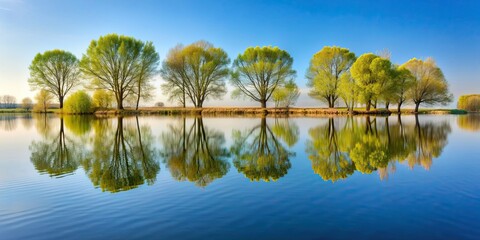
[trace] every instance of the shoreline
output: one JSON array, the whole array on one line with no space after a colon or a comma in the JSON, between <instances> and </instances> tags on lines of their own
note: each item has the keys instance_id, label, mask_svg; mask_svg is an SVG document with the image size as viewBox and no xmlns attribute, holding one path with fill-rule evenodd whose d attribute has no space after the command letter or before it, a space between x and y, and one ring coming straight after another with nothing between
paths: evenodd
<instances>
[{"instance_id":1,"label":"shoreline","mask_svg":"<svg viewBox=\"0 0 480 240\"><path fill-rule=\"evenodd\" d=\"M167 116L227 116L249 116L253 117L258 116L281 116L304 117L327 116L349 116L353 115L378 116L386 116L399 113L396 110L376 109L369 111L359 108L350 112L345 108L271 108L249 107L211 107L199 108L189 107L185 108L181 107L142 107L137 110L127 108L123 110L112 109L98 110L92 113L78 114L63 113L56 109L48 109L47 113L63 114L68 115L85 115L108 116L152 115ZM414 113L414 109L402 109L400 114L409 115L422 114L441 115L450 114L459 115L475 113L457 109L420 109L418 113ZM13 114L18 113L22 114L37 113L42 113L19 109L0 109L0 114L4 113Z\"/></svg>"}]
</instances>

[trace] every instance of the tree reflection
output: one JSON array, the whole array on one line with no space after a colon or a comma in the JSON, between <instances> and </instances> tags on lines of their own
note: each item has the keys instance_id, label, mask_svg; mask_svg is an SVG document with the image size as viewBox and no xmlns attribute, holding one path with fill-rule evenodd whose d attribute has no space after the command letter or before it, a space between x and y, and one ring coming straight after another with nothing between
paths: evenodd
<instances>
[{"instance_id":1,"label":"tree reflection","mask_svg":"<svg viewBox=\"0 0 480 240\"><path fill-rule=\"evenodd\" d=\"M312 163L312 167L314 172L319 175L325 180L330 180L334 182L339 179L343 179L354 173L355 167L348 155L348 148L341 149L346 146L339 141L338 131L335 126L335 122L338 122L339 118L329 118L327 124L315 128L309 129L309 134L312 139L307 141L306 150L310 160Z\"/></svg>"},{"instance_id":2,"label":"tree reflection","mask_svg":"<svg viewBox=\"0 0 480 240\"><path fill-rule=\"evenodd\" d=\"M451 130L447 122L436 123L431 121L420 122L417 115L416 121L405 124L399 115L397 119L390 117L382 118L368 117L362 118L348 118L340 129L336 127L342 119L329 119L328 123L309 130L310 140L308 140L306 150L312 163L313 170L325 180L335 181L346 178L356 170L362 173L369 174L377 171L381 179L386 179L390 172L396 171L396 162L405 162L412 168L416 165L420 165L428 170L432 163L432 159L438 157L447 143L447 137Z\"/></svg>"},{"instance_id":3,"label":"tree reflection","mask_svg":"<svg viewBox=\"0 0 480 240\"><path fill-rule=\"evenodd\" d=\"M444 121L440 123L436 123L429 121L421 123L419 119L417 114L415 117L415 125L414 132L413 136L416 148L410 153L405 161L406 161L410 168L412 168L416 165L420 165L427 170L431 168L433 158L439 157L443 149L448 143L447 138L450 132L451 132L451 128L448 122Z\"/></svg>"},{"instance_id":4,"label":"tree reflection","mask_svg":"<svg viewBox=\"0 0 480 240\"><path fill-rule=\"evenodd\" d=\"M465 115L459 116L457 118L457 125L462 129L469 131L480 131L480 114L469 114Z\"/></svg>"},{"instance_id":5,"label":"tree reflection","mask_svg":"<svg viewBox=\"0 0 480 240\"><path fill-rule=\"evenodd\" d=\"M93 126L95 133L93 140L93 149L90 157L83 162L83 166L87 174L95 186L99 186L104 191L116 192L123 191L135 188L144 183L152 184L156 181L156 176L160 168L159 164L156 160L156 151L153 144L154 140L151 130L148 126L140 126L137 117L134 124L124 124L124 117L118 117L116 127L110 125L108 119L99 120L94 122Z\"/></svg>"},{"instance_id":6,"label":"tree reflection","mask_svg":"<svg viewBox=\"0 0 480 240\"><path fill-rule=\"evenodd\" d=\"M234 131L232 136L234 141L231 151L234 155L233 162L238 171L242 173L251 180L258 181L263 180L267 182L272 180L276 180L284 176L291 166L289 159L294 153L289 151L280 143L279 138L283 138L283 134L277 135L271 130L267 123L266 118L262 118L260 124L256 126L247 132ZM298 131L290 129L276 130L277 133L283 133L287 132L295 135L285 139L298 139ZM276 127L292 128L291 124L276 125Z\"/></svg>"},{"instance_id":7,"label":"tree reflection","mask_svg":"<svg viewBox=\"0 0 480 240\"><path fill-rule=\"evenodd\" d=\"M42 133L42 141L33 141L29 148L31 152L31 160L38 172L47 173L51 176L59 176L73 172L78 168L80 157L81 159L83 153L79 148L80 145L70 138L65 135L64 126L64 118L59 118L60 123L59 126L58 134L50 134L50 125L45 122L49 121L45 118L41 118L37 121L44 123L39 123L36 125L45 128L38 131Z\"/></svg>"},{"instance_id":8,"label":"tree reflection","mask_svg":"<svg viewBox=\"0 0 480 240\"><path fill-rule=\"evenodd\" d=\"M193 124L187 124L186 119L182 118L177 125L169 125L169 131L161 135L161 140L163 144L161 155L165 161L173 177L179 181L183 181L187 180L193 182L198 186L202 187L206 186L216 179L222 177L228 172L230 165L227 159L229 155L227 149L222 146L226 143L222 132L210 129L204 126L202 117L200 117L193 119Z\"/></svg>"},{"instance_id":9,"label":"tree reflection","mask_svg":"<svg viewBox=\"0 0 480 240\"><path fill-rule=\"evenodd\" d=\"M17 121L18 117L16 115L12 114L0 114L0 127L6 131L12 131L16 129L17 125Z\"/></svg>"}]
</instances>

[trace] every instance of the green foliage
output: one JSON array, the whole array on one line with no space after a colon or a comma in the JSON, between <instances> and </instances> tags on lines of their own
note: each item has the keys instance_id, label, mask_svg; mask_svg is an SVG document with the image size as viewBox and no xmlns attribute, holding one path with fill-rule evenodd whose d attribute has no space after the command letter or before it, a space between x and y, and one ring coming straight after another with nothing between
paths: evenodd
<instances>
[{"instance_id":1,"label":"green foliage","mask_svg":"<svg viewBox=\"0 0 480 240\"><path fill-rule=\"evenodd\" d=\"M359 90L356 84L354 79L352 78L350 73L346 73L341 76L340 82L338 88L338 92L339 96L343 99L346 106L349 111L353 111L353 109L358 101L359 97Z\"/></svg>"},{"instance_id":2,"label":"green foliage","mask_svg":"<svg viewBox=\"0 0 480 240\"><path fill-rule=\"evenodd\" d=\"M63 108L63 102L64 98L70 90L76 86L80 85L80 81L79 61L72 53L66 51L55 49L56 50L47 51L42 54L38 53L33 60L29 68L30 72L29 84L33 90L40 89L44 89L57 97L60 104L60 108Z\"/></svg>"},{"instance_id":3,"label":"green foliage","mask_svg":"<svg viewBox=\"0 0 480 240\"><path fill-rule=\"evenodd\" d=\"M265 46L267 47L248 47L243 54L239 54L233 64L233 70L231 80L232 85L236 88L234 96L245 96L253 100L261 103L261 107L265 108L267 100L268 101L277 87L294 78L296 72L292 69L293 59L289 54L289 53L276 47Z\"/></svg>"},{"instance_id":4,"label":"green foliage","mask_svg":"<svg viewBox=\"0 0 480 240\"><path fill-rule=\"evenodd\" d=\"M300 95L300 90L299 90L297 85L296 84L293 80L288 80L286 83L276 88L272 95L272 99L275 103L275 107L284 107L288 108L292 105L294 105Z\"/></svg>"},{"instance_id":5,"label":"green foliage","mask_svg":"<svg viewBox=\"0 0 480 240\"><path fill-rule=\"evenodd\" d=\"M360 56L351 67L350 71L352 76L355 80L355 83L359 92L359 100L366 104L367 111L370 110L373 101L377 101L384 97L383 93L390 89L391 83L390 81L392 77L392 63L387 59L382 58L371 53L367 53Z\"/></svg>"},{"instance_id":6,"label":"green foliage","mask_svg":"<svg viewBox=\"0 0 480 240\"><path fill-rule=\"evenodd\" d=\"M95 108L99 108L104 109L110 108L112 106L113 98L114 98L113 94L109 91L103 90L104 89L99 89L94 91L92 99L92 103Z\"/></svg>"},{"instance_id":7,"label":"green foliage","mask_svg":"<svg viewBox=\"0 0 480 240\"><path fill-rule=\"evenodd\" d=\"M82 91L77 91L69 96L66 100L65 102L64 111L65 113L78 114L91 113L93 110L92 100L91 98L86 92Z\"/></svg>"},{"instance_id":8,"label":"green foliage","mask_svg":"<svg viewBox=\"0 0 480 240\"><path fill-rule=\"evenodd\" d=\"M412 87L415 81L410 71L404 67L396 66L393 73L394 73L391 91L388 91L387 97L389 100L398 104L397 110L400 112L401 106L403 103L408 102L407 93Z\"/></svg>"},{"instance_id":9,"label":"green foliage","mask_svg":"<svg viewBox=\"0 0 480 240\"><path fill-rule=\"evenodd\" d=\"M330 108L334 107L336 102L339 97L339 86L342 76L348 71L355 60L355 54L345 48L325 46L323 49L315 54L310 61L310 64L306 74L308 81L308 85L311 89L309 95L314 98L326 102Z\"/></svg>"},{"instance_id":10,"label":"green foliage","mask_svg":"<svg viewBox=\"0 0 480 240\"><path fill-rule=\"evenodd\" d=\"M184 47L185 46L179 45L170 50L166 60L163 63L161 73L162 77L165 82L162 86L163 92L168 95L171 101L180 101L185 107L187 98L192 102L195 107L202 107L204 101L210 98L215 99L220 99L226 92L225 80L229 73L228 67L230 60L227 54L223 49L214 47L211 43L200 41Z\"/></svg>"},{"instance_id":11,"label":"green foliage","mask_svg":"<svg viewBox=\"0 0 480 240\"><path fill-rule=\"evenodd\" d=\"M460 96L457 104L457 108L469 111L475 112L479 112L480 110L480 94L472 94L468 95L464 95Z\"/></svg>"},{"instance_id":12,"label":"green foliage","mask_svg":"<svg viewBox=\"0 0 480 240\"><path fill-rule=\"evenodd\" d=\"M413 83L407 92L408 98L412 100L416 105L415 111L418 112L419 105L423 103L427 105L431 105L440 104L445 105L451 102L453 98L453 95L449 93L449 86L441 70L432 58L428 58L424 61L419 59L413 58L401 66L401 67L409 70L413 78Z\"/></svg>"},{"instance_id":13,"label":"green foliage","mask_svg":"<svg viewBox=\"0 0 480 240\"><path fill-rule=\"evenodd\" d=\"M80 62L80 67L84 75L91 80L93 87L100 89L108 90L114 93L118 109L123 109L123 104L125 99L132 95L137 97L137 104L141 96L148 95L148 91L144 91L145 88L149 88L151 85L150 81L155 73L159 61L159 57L151 42L143 42L132 37L122 36L115 34L110 34L102 36L97 40L92 40L85 54Z\"/></svg>"}]
</instances>

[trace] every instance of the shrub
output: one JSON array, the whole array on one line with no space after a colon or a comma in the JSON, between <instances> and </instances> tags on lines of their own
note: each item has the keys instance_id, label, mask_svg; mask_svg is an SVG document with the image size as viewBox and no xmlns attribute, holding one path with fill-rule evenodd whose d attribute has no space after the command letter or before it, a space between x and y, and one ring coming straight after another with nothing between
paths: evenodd
<instances>
[{"instance_id":1,"label":"shrub","mask_svg":"<svg viewBox=\"0 0 480 240\"><path fill-rule=\"evenodd\" d=\"M473 94L469 95L464 95L460 96L460 97L457 104L457 108L462 109L469 111L473 111L477 112L480 111L480 94Z\"/></svg>"},{"instance_id":2,"label":"shrub","mask_svg":"<svg viewBox=\"0 0 480 240\"><path fill-rule=\"evenodd\" d=\"M106 108L110 108L112 104L113 100L113 94L110 92L105 90L99 89L100 90L96 90L93 94L93 97L92 102L94 107L97 108L101 108L105 109Z\"/></svg>"},{"instance_id":3,"label":"shrub","mask_svg":"<svg viewBox=\"0 0 480 240\"><path fill-rule=\"evenodd\" d=\"M92 100L91 98L86 92L82 91L77 91L67 98L64 105L64 109L63 109L65 113L78 114L82 114L89 113L93 112L92 104Z\"/></svg>"}]
</instances>

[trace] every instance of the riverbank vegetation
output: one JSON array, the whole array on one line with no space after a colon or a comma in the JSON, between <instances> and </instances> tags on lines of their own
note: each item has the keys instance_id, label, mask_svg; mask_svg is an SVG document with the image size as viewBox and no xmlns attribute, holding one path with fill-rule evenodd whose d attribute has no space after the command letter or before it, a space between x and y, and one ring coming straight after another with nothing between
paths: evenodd
<instances>
[{"instance_id":1,"label":"riverbank vegetation","mask_svg":"<svg viewBox=\"0 0 480 240\"><path fill-rule=\"evenodd\" d=\"M46 112L55 97L61 112L66 113L72 111L63 111L63 100L73 89L82 90L89 95L93 95L91 102L94 111L111 112L113 106L117 111L124 111L127 104L138 112L152 113L191 112L189 105L199 109L194 112L206 112L215 111L224 112L233 111L279 113L315 112L321 114L381 114L395 112L402 113L411 111L401 109L406 104L415 104L414 113L421 113L420 106L446 105L453 100L448 84L441 70L431 57L424 60L414 58L402 64L392 64L388 50L378 54L368 53L357 56L348 49L335 46L326 46L313 55L305 75L309 89L308 95L313 98L319 100L319 104L326 104L328 108L292 108L301 94L296 81L297 75L293 67L294 58L286 51L273 46L249 47L236 57L232 64L228 55L223 49L205 41L200 41L187 45L178 45L170 50L165 60L160 65L160 58L152 42L139 40L132 37L113 34L108 34L96 40L92 40L81 60L65 50L53 50L37 54L30 65L30 76L29 83L33 90L41 90L35 97L36 103L32 110L39 112ZM231 98L243 98L258 102L262 110L230 107L216 108L203 108L204 102L209 99L221 100L226 95L228 81L233 87ZM153 79L160 76L163 81L160 87L165 95L175 104L179 104L185 109L173 108L159 109L152 111L139 108L141 100L150 101L154 99L154 90ZM390 111L390 104L396 104L396 111ZM275 105L273 109L266 108L269 102ZM462 104L467 100L461 100Z\"/></svg>"}]
</instances>

